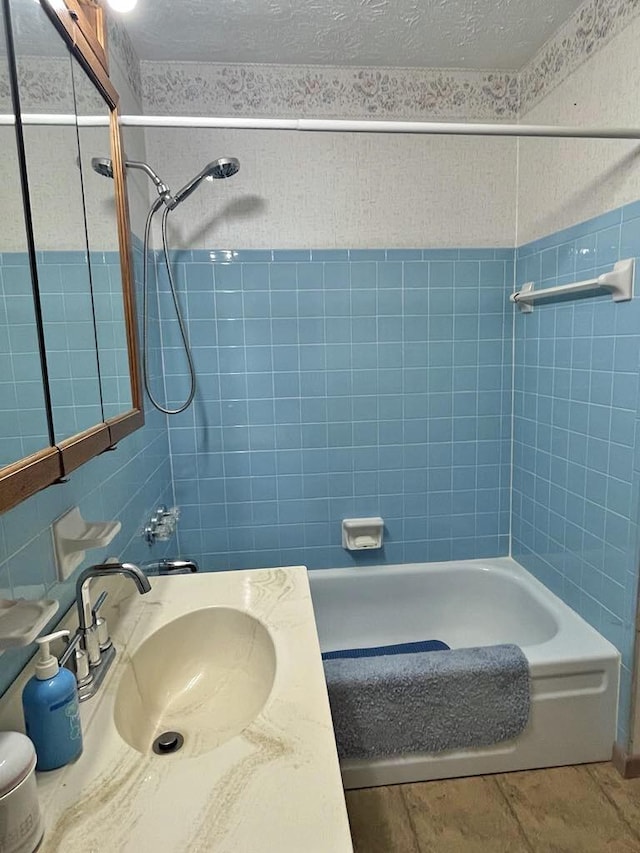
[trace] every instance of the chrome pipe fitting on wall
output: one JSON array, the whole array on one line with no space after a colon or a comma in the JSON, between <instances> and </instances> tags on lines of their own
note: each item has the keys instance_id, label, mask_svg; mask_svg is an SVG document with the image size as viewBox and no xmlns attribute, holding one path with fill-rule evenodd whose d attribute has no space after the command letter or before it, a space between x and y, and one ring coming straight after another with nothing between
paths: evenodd
<instances>
[{"instance_id":1,"label":"chrome pipe fitting on wall","mask_svg":"<svg viewBox=\"0 0 640 853\"><path fill-rule=\"evenodd\" d=\"M160 505L144 527L143 532L143 537L150 547L156 540L161 541L167 541L175 532L180 515L180 508L176 506L170 508Z\"/></svg>"}]
</instances>

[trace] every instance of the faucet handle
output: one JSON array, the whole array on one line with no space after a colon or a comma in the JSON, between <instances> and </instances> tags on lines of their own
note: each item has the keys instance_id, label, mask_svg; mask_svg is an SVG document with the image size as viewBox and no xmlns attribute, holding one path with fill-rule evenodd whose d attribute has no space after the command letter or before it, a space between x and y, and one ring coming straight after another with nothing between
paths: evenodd
<instances>
[{"instance_id":1,"label":"faucet handle","mask_svg":"<svg viewBox=\"0 0 640 853\"><path fill-rule=\"evenodd\" d=\"M79 687L89 684L93 679L93 675L90 671L88 656L86 651L78 646L75 650L74 660L76 680Z\"/></svg>"},{"instance_id":2,"label":"faucet handle","mask_svg":"<svg viewBox=\"0 0 640 853\"><path fill-rule=\"evenodd\" d=\"M156 539L161 540L167 540L174 534L180 515L180 508L176 506L168 508L162 505L157 508L155 513L149 519L144 528L143 535L147 544L152 545Z\"/></svg>"},{"instance_id":3,"label":"faucet handle","mask_svg":"<svg viewBox=\"0 0 640 853\"><path fill-rule=\"evenodd\" d=\"M66 646L58 661L60 667L65 667L72 660L72 656L78 646L81 636L80 632L76 632L72 638L66 637L64 639Z\"/></svg>"},{"instance_id":4,"label":"faucet handle","mask_svg":"<svg viewBox=\"0 0 640 853\"><path fill-rule=\"evenodd\" d=\"M91 667L95 667L99 665L101 660L101 648L100 650L97 626L93 624L83 633L84 648L87 654L89 665Z\"/></svg>"},{"instance_id":5,"label":"faucet handle","mask_svg":"<svg viewBox=\"0 0 640 853\"><path fill-rule=\"evenodd\" d=\"M97 639L100 651L103 652L111 646L112 642L109 633L106 619L98 614L100 609L108 597L108 592L103 590L92 609L93 621L97 635Z\"/></svg>"},{"instance_id":6,"label":"faucet handle","mask_svg":"<svg viewBox=\"0 0 640 853\"><path fill-rule=\"evenodd\" d=\"M99 617L96 623L97 637L100 650L102 652L109 648L112 644L106 619L102 617Z\"/></svg>"},{"instance_id":7,"label":"faucet handle","mask_svg":"<svg viewBox=\"0 0 640 853\"><path fill-rule=\"evenodd\" d=\"M72 638L67 640L67 645L59 660L59 665L67 667L75 675L78 686L81 687L90 683L93 679L93 675L90 671L87 653L79 644L82 635L79 631Z\"/></svg>"}]
</instances>

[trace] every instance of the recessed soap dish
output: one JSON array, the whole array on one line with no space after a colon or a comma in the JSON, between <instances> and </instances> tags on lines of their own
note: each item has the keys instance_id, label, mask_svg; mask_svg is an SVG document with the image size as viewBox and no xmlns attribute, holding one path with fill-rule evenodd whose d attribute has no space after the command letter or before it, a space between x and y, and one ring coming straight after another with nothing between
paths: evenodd
<instances>
[{"instance_id":1,"label":"recessed soap dish","mask_svg":"<svg viewBox=\"0 0 640 853\"><path fill-rule=\"evenodd\" d=\"M90 549L104 547L110 543L121 529L120 521L98 522L88 522L83 519L78 507L74 507L54 522L52 526L52 530L59 580L64 581L81 564L85 557L85 552Z\"/></svg>"},{"instance_id":2,"label":"recessed soap dish","mask_svg":"<svg viewBox=\"0 0 640 853\"><path fill-rule=\"evenodd\" d=\"M384 525L384 520L379 517L343 519L342 524L342 547L348 550L372 550L382 548L382 544Z\"/></svg>"},{"instance_id":3,"label":"recessed soap dish","mask_svg":"<svg viewBox=\"0 0 640 853\"><path fill-rule=\"evenodd\" d=\"M58 609L60 604L56 600L0 599L0 653L10 648L26 646L33 642Z\"/></svg>"}]
</instances>

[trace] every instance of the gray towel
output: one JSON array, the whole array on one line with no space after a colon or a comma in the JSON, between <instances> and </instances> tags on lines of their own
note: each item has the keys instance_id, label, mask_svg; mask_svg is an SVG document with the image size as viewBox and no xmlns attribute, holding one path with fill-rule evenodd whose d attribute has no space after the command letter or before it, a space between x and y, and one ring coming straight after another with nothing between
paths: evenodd
<instances>
[{"instance_id":1,"label":"gray towel","mask_svg":"<svg viewBox=\"0 0 640 853\"><path fill-rule=\"evenodd\" d=\"M484 647L367 658L326 660L324 665L339 756L343 758L369 758L419 752L432 752L490 745L517 737L527 725L530 707L530 690L528 661L521 649L514 645L496 645Z\"/></svg>"}]
</instances>

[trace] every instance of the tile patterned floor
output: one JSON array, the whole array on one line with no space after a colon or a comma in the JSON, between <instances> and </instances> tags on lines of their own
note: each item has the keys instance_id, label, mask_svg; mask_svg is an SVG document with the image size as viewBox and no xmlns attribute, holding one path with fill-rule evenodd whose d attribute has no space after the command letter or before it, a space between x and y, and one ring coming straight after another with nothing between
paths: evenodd
<instances>
[{"instance_id":1,"label":"tile patterned floor","mask_svg":"<svg viewBox=\"0 0 640 853\"><path fill-rule=\"evenodd\" d=\"M623 780L610 763L578 766L348 791L346 795L355 853L640 853L640 780Z\"/></svg>"}]
</instances>

